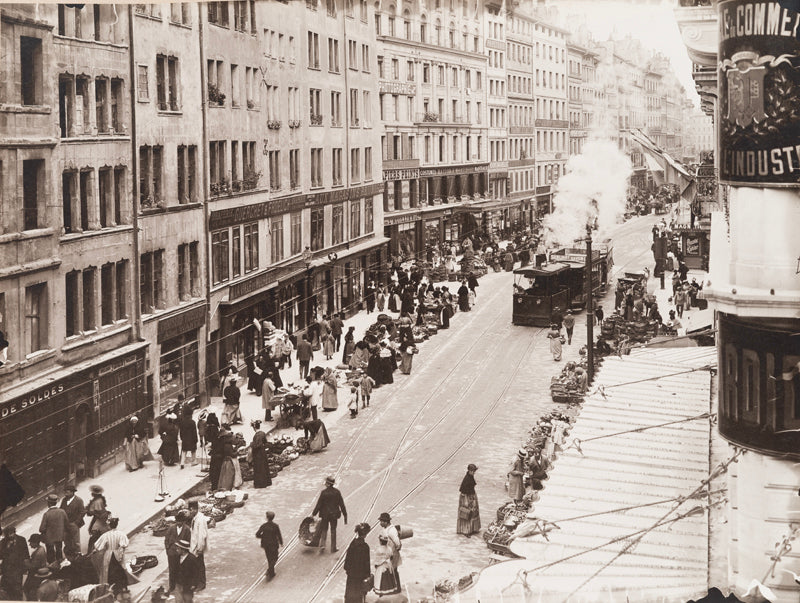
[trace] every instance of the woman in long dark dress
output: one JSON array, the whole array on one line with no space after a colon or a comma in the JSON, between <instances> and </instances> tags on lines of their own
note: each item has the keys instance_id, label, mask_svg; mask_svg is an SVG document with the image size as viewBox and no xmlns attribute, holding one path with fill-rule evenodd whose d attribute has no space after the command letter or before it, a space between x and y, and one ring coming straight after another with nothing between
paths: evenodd
<instances>
[{"instance_id":1,"label":"woman in long dark dress","mask_svg":"<svg viewBox=\"0 0 800 603\"><path fill-rule=\"evenodd\" d=\"M480 530L481 526L478 501L475 491L475 483L474 475L478 468L473 464L468 464L467 472L462 480L460 487L457 527L457 534L463 534L468 537Z\"/></svg>"},{"instance_id":2,"label":"woman in long dark dress","mask_svg":"<svg viewBox=\"0 0 800 603\"><path fill-rule=\"evenodd\" d=\"M261 429L261 421L254 421L253 426L256 430L251 443L252 455L252 464L254 476L254 488L260 488L266 487L272 485L267 456L267 436Z\"/></svg>"},{"instance_id":3,"label":"woman in long dark dress","mask_svg":"<svg viewBox=\"0 0 800 603\"><path fill-rule=\"evenodd\" d=\"M374 351L370 353L366 371L368 376L370 376L375 382L377 388L384 384L383 377L382 363L378 351Z\"/></svg>"},{"instance_id":4,"label":"woman in long dark dress","mask_svg":"<svg viewBox=\"0 0 800 603\"><path fill-rule=\"evenodd\" d=\"M261 351L259 358L260 363L259 365L262 370L262 381L267 374L272 373L272 379L276 387L277 388L282 387L283 383L279 373L278 367L276 364L275 360L267 349Z\"/></svg>"},{"instance_id":5,"label":"woman in long dark dress","mask_svg":"<svg viewBox=\"0 0 800 603\"><path fill-rule=\"evenodd\" d=\"M371 575L370 556L370 547L365 541L365 537L371 528L368 523L358 523L355 528L356 537L351 542L347 550L344 567L347 577L344 603L364 603L366 592L364 581Z\"/></svg>"},{"instance_id":6,"label":"woman in long dark dress","mask_svg":"<svg viewBox=\"0 0 800 603\"><path fill-rule=\"evenodd\" d=\"M466 312L470 311L469 300L469 289L466 281L463 281L457 292L458 298L459 310Z\"/></svg>"},{"instance_id":7,"label":"woman in long dark dress","mask_svg":"<svg viewBox=\"0 0 800 603\"><path fill-rule=\"evenodd\" d=\"M348 364L353 353L355 349L354 333L355 327L351 326L348 330L344 337L344 341L342 357L342 364Z\"/></svg>"},{"instance_id":8,"label":"woman in long dark dress","mask_svg":"<svg viewBox=\"0 0 800 603\"><path fill-rule=\"evenodd\" d=\"M178 441L179 429L175 422L178 418L173 415L167 415L167 424L163 429L161 433L162 442L157 454L161 455L165 465L170 466L175 465L178 460L179 455L178 446Z\"/></svg>"},{"instance_id":9,"label":"woman in long dark dress","mask_svg":"<svg viewBox=\"0 0 800 603\"><path fill-rule=\"evenodd\" d=\"M378 363L380 378L380 382L383 384L389 384L393 383L393 372L396 367L396 362L394 359L392 351L388 346L385 341L381 341L381 347L378 353Z\"/></svg>"}]
</instances>

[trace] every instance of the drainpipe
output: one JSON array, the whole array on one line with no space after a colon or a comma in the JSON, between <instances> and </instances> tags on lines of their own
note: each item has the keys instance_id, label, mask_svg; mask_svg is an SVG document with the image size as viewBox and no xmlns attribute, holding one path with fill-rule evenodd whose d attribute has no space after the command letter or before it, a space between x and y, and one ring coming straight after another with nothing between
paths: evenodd
<instances>
[{"instance_id":1,"label":"drainpipe","mask_svg":"<svg viewBox=\"0 0 800 603\"><path fill-rule=\"evenodd\" d=\"M198 5L198 29L200 85L201 111L201 137L203 164L202 179L203 191L201 197L203 204L203 219L204 247L205 253L203 270L205 285L206 311L207 318L206 323L206 343L210 342L211 330L211 323L213 316L211 304L210 244L208 195L209 187L209 168L208 163L209 159L207 121L207 93L206 74L204 68L206 63L204 49L204 10L205 4ZM214 353L215 361L213 366L219 366L218 357L219 348L215 346ZM206 367L209 366L208 356L210 347L206 344ZM206 381L210 375L206 374Z\"/></svg>"},{"instance_id":2,"label":"drainpipe","mask_svg":"<svg viewBox=\"0 0 800 603\"><path fill-rule=\"evenodd\" d=\"M134 23L133 4L129 4L127 8L128 23L129 65L130 115L131 142L132 154L130 163L131 167L131 175L133 182L133 200L132 209L133 231L133 253L132 270L133 274L131 290L134 308L132 309L133 323L133 335L136 340L141 340L142 327L141 318L141 292L138 283L140 283L139 222L139 190L138 167L138 156L136 126L136 95L135 91L136 73L134 34Z\"/></svg>"}]
</instances>

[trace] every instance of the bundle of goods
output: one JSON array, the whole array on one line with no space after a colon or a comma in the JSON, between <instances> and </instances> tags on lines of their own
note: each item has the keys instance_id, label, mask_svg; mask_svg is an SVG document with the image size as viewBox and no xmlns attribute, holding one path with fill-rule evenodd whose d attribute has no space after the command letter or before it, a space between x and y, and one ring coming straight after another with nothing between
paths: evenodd
<instances>
[{"instance_id":1,"label":"bundle of goods","mask_svg":"<svg viewBox=\"0 0 800 603\"><path fill-rule=\"evenodd\" d=\"M439 319L439 314L432 312L427 312L423 317L425 323L424 325L429 335L437 334L440 324Z\"/></svg>"},{"instance_id":2,"label":"bundle of goods","mask_svg":"<svg viewBox=\"0 0 800 603\"><path fill-rule=\"evenodd\" d=\"M321 518L307 517L302 520L298 531L299 541L306 546L319 546L315 538L316 532L321 522Z\"/></svg>"},{"instance_id":3,"label":"bundle of goods","mask_svg":"<svg viewBox=\"0 0 800 603\"><path fill-rule=\"evenodd\" d=\"M145 555L143 556L137 556L127 562L129 570L132 574L137 575L143 571L143 570L152 568L158 566L158 560L156 556L152 555Z\"/></svg>"},{"instance_id":4,"label":"bundle of goods","mask_svg":"<svg viewBox=\"0 0 800 603\"><path fill-rule=\"evenodd\" d=\"M181 498L177 498L172 504L166 506L164 512L166 516L176 516L180 510L184 510L188 508L188 503Z\"/></svg>"},{"instance_id":5,"label":"bundle of goods","mask_svg":"<svg viewBox=\"0 0 800 603\"><path fill-rule=\"evenodd\" d=\"M483 276L488 273L488 267L485 261L479 257L475 257L472 272L474 276L479 277Z\"/></svg>"},{"instance_id":6,"label":"bundle of goods","mask_svg":"<svg viewBox=\"0 0 800 603\"><path fill-rule=\"evenodd\" d=\"M440 264L430 270L429 275L430 281L435 283L442 282L447 280L447 270L444 264Z\"/></svg>"},{"instance_id":7,"label":"bundle of goods","mask_svg":"<svg viewBox=\"0 0 800 603\"><path fill-rule=\"evenodd\" d=\"M285 450L293 445L293 439L287 435L282 435L284 436L275 437L267 443L267 451L275 455L280 455Z\"/></svg>"},{"instance_id":8,"label":"bundle of goods","mask_svg":"<svg viewBox=\"0 0 800 603\"><path fill-rule=\"evenodd\" d=\"M583 397L586 393L588 384L588 376L585 368L577 365L575 362L568 362L559 375L552 377L550 388L552 398L554 402L565 403L578 403L583 401Z\"/></svg>"},{"instance_id":9,"label":"bundle of goods","mask_svg":"<svg viewBox=\"0 0 800 603\"><path fill-rule=\"evenodd\" d=\"M424 341L429 338L429 333L427 328L422 326L412 326L412 332L414 339L415 343L420 343Z\"/></svg>"},{"instance_id":10,"label":"bundle of goods","mask_svg":"<svg viewBox=\"0 0 800 603\"><path fill-rule=\"evenodd\" d=\"M543 450L551 435L554 427L559 422L566 425L562 431L565 436L568 432L568 427L574 417L577 413L567 414L557 411L553 411L548 414L541 417L535 426L531 429L529 437L524 447L530 456Z\"/></svg>"},{"instance_id":11,"label":"bundle of goods","mask_svg":"<svg viewBox=\"0 0 800 603\"><path fill-rule=\"evenodd\" d=\"M299 437L296 441L295 446L295 450L301 454L308 453L310 449L309 440L305 437Z\"/></svg>"},{"instance_id":12,"label":"bundle of goods","mask_svg":"<svg viewBox=\"0 0 800 603\"><path fill-rule=\"evenodd\" d=\"M496 521L490 524L482 535L491 551L515 558L519 557L511 551L509 547L515 536L513 532L518 524L511 522L507 526L506 524Z\"/></svg>"},{"instance_id":13,"label":"bundle of goods","mask_svg":"<svg viewBox=\"0 0 800 603\"><path fill-rule=\"evenodd\" d=\"M432 602L447 601L471 587L479 573L474 572L464 576L457 581L450 579L443 579L436 582L434 588ZM421 601L431 601L431 599L427 598Z\"/></svg>"}]
</instances>

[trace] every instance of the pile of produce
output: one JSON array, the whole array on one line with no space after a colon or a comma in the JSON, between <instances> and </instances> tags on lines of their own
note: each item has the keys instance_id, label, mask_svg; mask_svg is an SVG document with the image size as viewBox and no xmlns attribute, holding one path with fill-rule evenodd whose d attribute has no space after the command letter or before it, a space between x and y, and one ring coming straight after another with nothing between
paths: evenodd
<instances>
[{"instance_id":1,"label":"pile of produce","mask_svg":"<svg viewBox=\"0 0 800 603\"><path fill-rule=\"evenodd\" d=\"M472 586L477 576L477 571L462 577L457 581L450 579L444 579L440 580L435 583L433 597L422 599L420 603L431 603L441 601L447 601L457 594L462 592Z\"/></svg>"},{"instance_id":2,"label":"pile of produce","mask_svg":"<svg viewBox=\"0 0 800 603\"><path fill-rule=\"evenodd\" d=\"M568 362L564 367L559 375L552 377L550 388L552 398L554 402L565 403L577 403L582 402L588 387L588 378L585 363Z\"/></svg>"}]
</instances>

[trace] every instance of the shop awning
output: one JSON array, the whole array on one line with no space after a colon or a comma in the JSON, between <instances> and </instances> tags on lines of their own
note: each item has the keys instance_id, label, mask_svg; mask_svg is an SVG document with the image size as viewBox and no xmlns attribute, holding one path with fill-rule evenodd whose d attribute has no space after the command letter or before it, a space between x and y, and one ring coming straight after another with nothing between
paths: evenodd
<instances>
[{"instance_id":1,"label":"shop awning","mask_svg":"<svg viewBox=\"0 0 800 603\"><path fill-rule=\"evenodd\" d=\"M144 349L151 345L147 340L129 344L122 347L91 358L76 364L58 368L32 380L16 384L11 388L4 390L0 390L0 400L10 400L20 395L48 386L65 378L89 369L93 367Z\"/></svg>"},{"instance_id":2,"label":"shop awning","mask_svg":"<svg viewBox=\"0 0 800 603\"><path fill-rule=\"evenodd\" d=\"M337 256L337 261L342 259L382 245L389 242L390 238L382 236L376 236L365 241L334 252ZM330 260L329 261L326 255L313 259L310 266L316 268L330 264Z\"/></svg>"}]
</instances>

